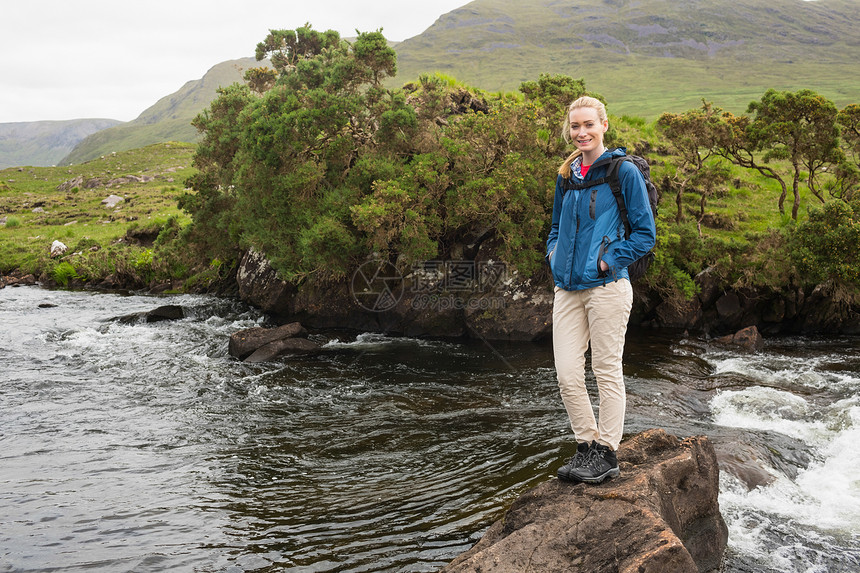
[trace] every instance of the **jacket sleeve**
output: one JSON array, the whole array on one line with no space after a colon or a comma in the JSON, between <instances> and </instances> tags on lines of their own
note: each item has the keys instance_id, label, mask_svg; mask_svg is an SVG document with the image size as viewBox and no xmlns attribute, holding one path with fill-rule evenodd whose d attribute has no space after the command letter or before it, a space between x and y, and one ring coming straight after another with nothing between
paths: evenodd
<instances>
[{"instance_id":1,"label":"jacket sleeve","mask_svg":"<svg viewBox=\"0 0 860 573\"><path fill-rule=\"evenodd\" d=\"M555 249L558 238L560 216L561 214L563 194L562 189L562 183L563 179L561 175L557 176L554 200L552 218L552 222L546 246L546 253L545 258L548 265L551 260L551 256Z\"/></svg>"},{"instance_id":2,"label":"jacket sleeve","mask_svg":"<svg viewBox=\"0 0 860 573\"><path fill-rule=\"evenodd\" d=\"M616 247L609 252L603 259L611 268L618 269L625 268L645 254L654 247L656 240L656 230L655 223L648 198L644 178L635 165L625 161L619 165L619 178L628 213L628 218L631 230L628 240L618 242Z\"/></svg>"}]
</instances>

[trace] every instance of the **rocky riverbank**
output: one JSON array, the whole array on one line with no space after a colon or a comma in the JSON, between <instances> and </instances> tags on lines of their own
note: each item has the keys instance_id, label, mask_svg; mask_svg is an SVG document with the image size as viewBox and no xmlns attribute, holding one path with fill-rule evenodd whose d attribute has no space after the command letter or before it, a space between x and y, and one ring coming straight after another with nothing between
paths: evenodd
<instances>
[{"instance_id":1,"label":"rocky riverbank","mask_svg":"<svg viewBox=\"0 0 860 573\"><path fill-rule=\"evenodd\" d=\"M444 289L445 273L437 272L433 280L412 275L398 276L392 270L390 291L387 298L375 298L376 307L367 303L358 287L368 287L367 281L344 281L324 287L296 286L281 280L262 255L251 251L242 259L237 276L238 294L243 300L260 308L282 323L297 321L310 328L339 328L422 337L467 337L491 340L533 341L548 337L552 329L552 286L548 279L519 281L514 275L483 289L478 275L469 289ZM701 292L689 301L664 300L638 283L634 285L634 306L630 325L687 330L713 336L723 336L754 325L763 335L813 334L860 334L860 308L841 297L833 284L825 283L810 289L793 288L785 292L766 292L747 289L724 289L719 287L711 271L706 269L695 278ZM383 279L381 288L389 288Z\"/></svg>"},{"instance_id":2,"label":"rocky riverbank","mask_svg":"<svg viewBox=\"0 0 860 573\"><path fill-rule=\"evenodd\" d=\"M473 273L462 283L451 282L452 268L439 267L402 274L391 266L374 266L368 274L357 273L351 279L318 287L307 283L297 286L280 279L263 255L250 250L243 258L233 279L218 284L216 294L236 297L265 311L278 323L298 322L311 329L335 328L418 337L471 338L490 340L535 341L551 336L553 288L548 278L521 280L515 275L494 275L494 267L480 262L464 269ZM640 283L634 284L634 303L630 326L677 329L719 338L754 325L763 336L807 334L860 334L860 307L831 283L823 283L811 288L791 287L781 291L722 288L709 268L694 277L700 292L690 300L667 299ZM34 285L56 286L48 275L36 276L16 272L0 277L0 286ZM93 286L72 278L69 288L87 288L141 290L142 285L128 284L114 275ZM142 287L154 293L182 289L182 284L173 282ZM495 269L505 269L497 263Z\"/></svg>"}]
</instances>

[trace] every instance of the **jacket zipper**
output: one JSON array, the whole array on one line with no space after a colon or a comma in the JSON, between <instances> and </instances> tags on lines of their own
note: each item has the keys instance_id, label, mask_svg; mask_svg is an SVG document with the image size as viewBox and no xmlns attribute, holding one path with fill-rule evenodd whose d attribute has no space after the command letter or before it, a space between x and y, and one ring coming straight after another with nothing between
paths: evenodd
<instances>
[{"instance_id":1,"label":"jacket zipper","mask_svg":"<svg viewBox=\"0 0 860 573\"><path fill-rule=\"evenodd\" d=\"M578 204L582 195L582 191L576 191L574 198L575 200L573 205L576 223L575 228L574 240L572 242L572 250L571 265L568 282L571 286L574 282L573 275L575 267L576 253L576 246L580 225L580 219L578 209Z\"/></svg>"}]
</instances>

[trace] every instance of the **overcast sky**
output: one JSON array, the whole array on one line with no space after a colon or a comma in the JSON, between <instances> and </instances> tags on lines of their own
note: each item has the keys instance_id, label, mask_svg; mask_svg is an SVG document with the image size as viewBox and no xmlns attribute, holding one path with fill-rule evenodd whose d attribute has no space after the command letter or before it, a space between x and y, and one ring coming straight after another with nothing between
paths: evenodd
<instances>
[{"instance_id":1,"label":"overcast sky","mask_svg":"<svg viewBox=\"0 0 860 573\"><path fill-rule=\"evenodd\" d=\"M256 44L264 39L270 29L294 29L309 22L315 30L337 29L344 37L381 28L387 39L399 41L418 35L432 25L439 16L466 4L469 0L262 0L243 2L236 0L12 0L3 3L0 39L0 123L85 118L109 118L129 122L162 97L177 91L187 81L201 78L212 66L227 60L253 56Z\"/></svg>"}]
</instances>

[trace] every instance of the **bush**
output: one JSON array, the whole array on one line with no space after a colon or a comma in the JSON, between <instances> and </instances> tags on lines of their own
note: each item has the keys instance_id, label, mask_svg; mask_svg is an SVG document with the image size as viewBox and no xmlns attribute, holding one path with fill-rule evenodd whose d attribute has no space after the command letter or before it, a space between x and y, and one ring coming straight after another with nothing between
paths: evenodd
<instances>
[{"instance_id":1,"label":"bush","mask_svg":"<svg viewBox=\"0 0 860 573\"><path fill-rule=\"evenodd\" d=\"M835 280L856 290L860 288L860 217L860 201L846 202L835 200L810 210L808 219L796 227L791 243L791 255L803 278L810 283L819 283L829 279Z\"/></svg>"},{"instance_id":2,"label":"bush","mask_svg":"<svg viewBox=\"0 0 860 573\"><path fill-rule=\"evenodd\" d=\"M56 265L53 269L51 274L55 282L63 286L67 286L70 281L78 277L75 267L68 262L64 261Z\"/></svg>"}]
</instances>

